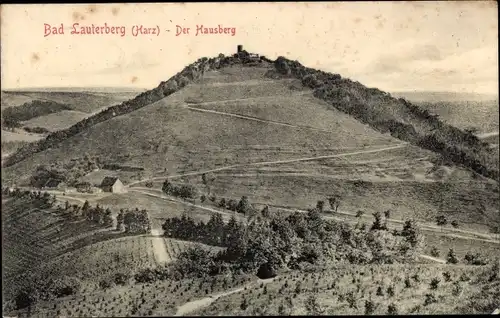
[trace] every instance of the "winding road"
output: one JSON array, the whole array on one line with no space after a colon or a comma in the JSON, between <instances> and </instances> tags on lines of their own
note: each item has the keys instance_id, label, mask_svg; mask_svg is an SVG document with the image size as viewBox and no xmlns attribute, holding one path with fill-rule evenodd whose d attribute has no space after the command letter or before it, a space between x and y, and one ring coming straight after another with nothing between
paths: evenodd
<instances>
[{"instance_id":1,"label":"winding road","mask_svg":"<svg viewBox=\"0 0 500 318\"><path fill-rule=\"evenodd\" d=\"M207 173L221 171L235 168L244 167L265 165L280 164L299 162L319 160L325 159L338 158L361 154L374 153L396 149L405 148L408 144L406 143L403 143L394 145L381 148L366 150L357 151L337 154L320 156L299 158L283 160L267 161L248 163L235 164L209 170L189 172L181 174L168 176L156 177L139 180L128 184L127 186L130 187L137 184L149 181L161 180L184 177L187 176L201 175Z\"/></svg>"}]
</instances>

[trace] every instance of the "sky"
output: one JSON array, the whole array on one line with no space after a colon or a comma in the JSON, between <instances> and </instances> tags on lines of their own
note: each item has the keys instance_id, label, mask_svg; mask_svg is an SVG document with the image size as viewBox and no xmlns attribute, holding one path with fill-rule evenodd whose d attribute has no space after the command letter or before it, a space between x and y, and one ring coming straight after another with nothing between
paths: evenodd
<instances>
[{"instance_id":1,"label":"sky","mask_svg":"<svg viewBox=\"0 0 500 318\"><path fill-rule=\"evenodd\" d=\"M1 63L2 89L13 89L27 87L122 87L153 88L199 58L235 53L237 44L242 44L246 50L273 58L283 56L300 62L306 66L340 74L365 85L391 92L406 91L442 91L498 94L498 28L497 5L495 1L429 2L238 3L137 4L63 5L54 4L34 5L1 5ZM117 34L70 35L74 22L84 26L96 25L125 26L125 37ZM196 35L196 26L235 28L235 34L216 34ZM132 35L133 25L141 25L161 30L159 34ZM45 24L58 27L63 23L65 33L45 36ZM176 35L177 26L190 29L190 34Z\"/></svg>"}]
</instances>

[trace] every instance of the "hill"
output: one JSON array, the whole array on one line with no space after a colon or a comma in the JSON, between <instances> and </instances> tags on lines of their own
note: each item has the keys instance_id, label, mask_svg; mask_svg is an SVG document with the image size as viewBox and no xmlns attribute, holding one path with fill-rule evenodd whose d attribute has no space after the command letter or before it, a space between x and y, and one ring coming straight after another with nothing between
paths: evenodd
<instances>
[{"instance_id":1,"label":"hill","mask_svg":"<svg viewBox=\"0 0 500 318\"><path fill-rule=\"evenodd\" d=\"M59 104L69 105L72 110L91 113L103 107L107 107L122 101L128 100L137 94L141 90L128 90L124 91L119 89L103 91L96 90L92 91L87 88L87 92L80 89L75 89L67 88L66 90L48 89L44 90L40 89L26 90L14 90L2 91L1 99L2 103L2 111L8 108L18 106L35 101L41 102L41 101L58 103Z\"/></svg>"},{"instance_id":2,"label":"hill","mask_svg":"<svg viewBox=\"0 0 500 318\"><path fill-rule=\"evenodd\" d=\"M158 102L170 105L169 110L173 113L176 104L195 103L202 98L205 103L214 98L218 100L234 98L246 99L276 95L277 93L288 91L285 96L293 94L304 96L301 92L304 88L298 87L299 83L312 90L312 95L328 104L330 109L334 108L349 115L383 133L389 133L395 137L442 154L446 159L469 168L485 176L498 179L498 161L491 153L488 147L472 135L444 123L428 111L401 99L396 99L387 94L376 89L368 88L359 83L346 79L342 79L339 75L326 73L302 66L300 63L280 57L274 62L265 59L253 66L245 65L238 57L220 57L211 59L203 58L192 64L166 82L162 82L157 88L139 95L133 100L114 106L63 131L49 135L46 139L19 150L5 164L9 166L22 161L34 154L55 147L63 148L62 140L68 142L72 137L85 131L90 134L99 123L103 123L116 116L120 116L150 105L151 111L141 111L141 116L153 113L153 103ZM197 86L188 84L203 78L205 73L228 69L236 65L237 73L231 79L237 78L243 74L249 75L262 70L259 76L244 80L270 81L263 84L250 85L226 84L231 86L230 91L220 84L202 93L196 93ZM159 145L148 145L141 141L141 147L159 147ZM282 84L294 79L296 84L291 86ZM179 117L187 111L179 109ZM109 131L115 131L114 127L109 127ZM180 140L172 140L174 145ZM188 90L180 89L187 85ZM118 117L115 120L127 121ZM148 135L154 136L155 132ZM304 98L298 96L292 98Z\"/></svg>"}]
</instances>

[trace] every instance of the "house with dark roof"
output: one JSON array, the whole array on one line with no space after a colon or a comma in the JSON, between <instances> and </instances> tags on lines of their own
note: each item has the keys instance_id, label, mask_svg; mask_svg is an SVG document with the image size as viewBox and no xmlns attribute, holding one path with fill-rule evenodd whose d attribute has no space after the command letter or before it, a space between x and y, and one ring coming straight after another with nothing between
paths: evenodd
<instances>
[{"instance_id":1,"label":"house with dark roof","mask_svg":"<svg viewBox=\"0 0 500 318\"><path fill-rule=\"evenodd\" d=\"M105 177L102 182L100 186L103 192L120 193L126 193L127 191L125 187L118 177Z\"/></svg>"}]
</instances>

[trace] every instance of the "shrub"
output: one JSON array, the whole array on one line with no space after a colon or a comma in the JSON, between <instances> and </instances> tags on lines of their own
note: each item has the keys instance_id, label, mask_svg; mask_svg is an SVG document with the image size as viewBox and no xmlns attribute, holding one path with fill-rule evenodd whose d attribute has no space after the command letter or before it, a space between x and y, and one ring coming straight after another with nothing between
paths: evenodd
<instances>
[{"instance_id":1,"label":"shrub","mask_svg":"<svg viewBox=\"0 0 500 318\"><path fill-rule=\"evenodd\" d=\"M444 215L440 215L436 217L436 221L437 225L442 226L446 225L447 224L447 220L445 216Z\"/></svg>"},{"instance_id":2,"label":"shrub","mask_svg":"<svg viewBox=\"0 0 500 318\"><path fill-rule=\"evenodd\" d=\"M398 315L398 310L396 304L393 303L389 305L388 306L387 314L390 315Z\"/></svg>"},{"instance_id":3,"label":"shrub","mask_svg":"<svg viewBox=\"0 0 500 318\"><path fill-rule=\"evenodd\" d=\"M442 273L445 280L445 282L447 282L451 281L451 273L448 271Z\"/></svg>"},{"instance_id":4,"label":"shrub","mask_svg":"<svg viewBox=\"0 0 500 318\"><path fill-rule=\"evenodd\" d=\"M457 281L453 283L453 287L452 292L453 296L460 296L463 290L463 288L459 281Z\"/></svg>"},{"instance_id":5,"label":"shrub","mask_svg":"<svg viewBox=\"0 0 500 318\"><path fill-rule=\"evenodd\" d=\"M430 251L430 255L433 257L439 257L440 255L440 253L438 249L434 246L433 246Z\"/></svg>"},{"instance_id":6,"label":"shrub","mask_svg":"<svg viewBox=\"0 0 500 318\"><path fill-rule=\"evenodd\" d=\"M458 221L454 220L451 222L451 224L454 228L458 228L459 226L459 225Z\"/></svg>"},{"instance_id":7,"label":"shrub","mask_svg":"<svg viewBox=\"0 0 500 318\"><path fill-rule=\"evenodd\" d=\"M432 279L430 285L430 289L434 289L433 290L437 289L438 286L440 282L440 280L436 277Z\"/></svg>"},{"instance_id":8,"label":"shrub","mask_svg":"<svg viewBox=\"0 0 500 318\"><path fill-rule=\"evenodd\" d=\"M108 279L104 279L99 282L99 287L102 289L107 289L111 287L112 287L112 281Z\"/></svg>"},{"instance_id":9,"label":"shrub","mask_svg":"<svg viewBox=\"0 0 500 318\"><path fill-rule=\"evenodd\" d=\"M453 249L451 247L447 255L447 263L450 264L457 264L458 262L458 258L457 258L455 253Z\"/></svg>"},{"instance_id":10,"label":"shrub","mask_svg":"<svg viewBox=\"0 0 500 318\"><path fill-rule=\"evenodd\" d=\"M410 288L411 286L411 282L410 277L406 276L404 280L405 288Z\"/></svg>"},{"instance_id":11,"label":"shrub","mask_svg":"<svg viewBox=\"0 0 500 318\"><path fill-rule=\"evenodd\" d=\"M459 279L461 281L466 282L464 281L469 281L470 279L470 278L465 272L463 273L462 273Z\"/></svg>"},{"instance_id":12,"label":"shrub","mask_svg":"<svg viewBox=\"0 0 500 318\"><path fill-rule=\"evenodd\" d=\"M248 302L246 298L243 298L243 299L240 305L241 310L246 310L248 307Z\"/></svg>"},{"instance_id":13,"label":"shrub","mask_svg":"<svg viewBox=\"0 0 500 318\"><path fill-rule=\"evenodd\" d=\"M384 294L381 286L378 286L376 293L377 296L383 296Z\"/></svg>"},{"instance_id":14,"label":"shrub","mask_svg":"<svg viewBox=\"0 0 500 318\"><path fill-rule=\"evenodd\" d=\"M437 301L435 296L433 295L435 294L427 294L425 295L424 306L427 306L433 303L436 303Z\"/></svg>"},{"instance_id":15,"label":"shrub","mask_svg":"<svg viewBox=\"0 0 500 318\"><path fill-rule=\"evenodd\" d=\"M394 292L394 288L393 286L389 286L387 289L387 294L389 297L393 297L395 293Z\"/></svg>"},{"instance_id":16,"label":"shrub","mask_svg":"<svg viewBox=\"0 0 500 318\"><path fill-rule=\"evenodd\" d=\"M480 253L476 253L476 254L469 252L467 252L467 253L464 257L465 262L469 265L486 265L487 263L488 262L484 259Z\"/></svg>"},{"instance_id":17,"label":"shrub","mask_svg":"<svg viewBox=\"0 0 500 318\"><path fill-rule=\"evenodd\" d=\"M365 301L365 315L370 315L374 313L376 306L374 302L370 299Z\"/></svg>"}]
</instances>

